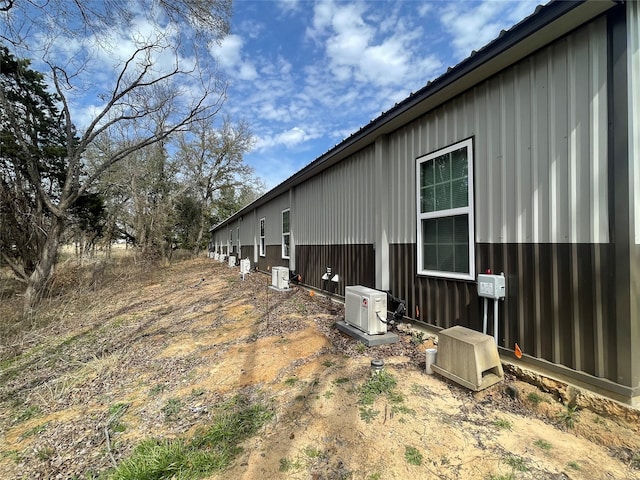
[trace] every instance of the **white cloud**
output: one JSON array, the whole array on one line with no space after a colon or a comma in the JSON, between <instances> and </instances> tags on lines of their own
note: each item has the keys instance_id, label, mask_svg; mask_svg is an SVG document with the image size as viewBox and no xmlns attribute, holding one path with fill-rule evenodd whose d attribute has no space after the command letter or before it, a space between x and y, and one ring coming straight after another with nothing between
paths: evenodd
<instances>
[{"instance_id":1,"label":"white cloud","mask_svg":"<svg viewBox=\"0 0 640 480\"><path fill-rule=\"evenodd\" d=\"M452 44L454 45L456 53L460 59L468 56L473 49L478 50L498 36L501 29L508 29L516 22L532 12L538 2L530 0L524 0L517 2L490 0L484 0L472 8L468 2L451 2L441 11L440 20L447 32L453 36Z\"/></svg>"},{"instance_id":2,"label":"white cloud","mask_svg":"<svg viewBox=\"0 0 640 480\"><path fill-rule=\"evenodd\" d=\"M283 146L287 148L293 148L309 140L314 139L319 137L319 133L315 131L308 132L297 126L273 135L267 135L258 138L255 148L257 151L268 149L279 146Z\"/></svg>"}]
</instances>

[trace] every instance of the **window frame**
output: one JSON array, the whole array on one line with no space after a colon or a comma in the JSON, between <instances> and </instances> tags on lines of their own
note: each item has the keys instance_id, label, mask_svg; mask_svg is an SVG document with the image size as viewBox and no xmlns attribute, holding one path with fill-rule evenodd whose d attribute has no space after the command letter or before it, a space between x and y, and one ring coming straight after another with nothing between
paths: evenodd
<instances>
[{"instance_id":1,"label":"window frame","mask_svg":"<svg viewBox=\"0 0 640 480\"><path fill-rule=\"evenodd\" d=\"M415 171L416 175L416 258L417 262L416 267L417 275L462 280L475 280L476 269L475 264L475 235L474 180L474 138L470 137L417 158ZM421 167L425 162L432 161L447 154L466 147L467 151L467 189L468 199L467 206L421 213ZM423 220L452 217L461 215L468 215L468 249L469 271L465 273L425 269L423 259Z\"/></svg>"},{"instance_id":2,"label":"window frame","mask_svg":"<svg viewBox=\"0 0 640 480\"><path fill-rule=\"evenodd\" d=\"M281 253L282 259L290 259L290 244L291 232L290 223L291 219L290 212L290 208L282 210L281 215ZM288 215L288 230L286 233L284 230L284 216L286 212ZM287 256L285 253L285 235L289 241L288 246L289 250L289 254Z\"/></svg>"},{"instance_id":3,"label":"window frame","mask_svg":"<svg viewBox=\"0 0 640 480\"><path fill-rule=\"evenodd\" d=\"M266 242L265 238L266 230L266 217L262 217L259 221L259 253L260 257L266 257Z\"/></svg>"}]
</instances>

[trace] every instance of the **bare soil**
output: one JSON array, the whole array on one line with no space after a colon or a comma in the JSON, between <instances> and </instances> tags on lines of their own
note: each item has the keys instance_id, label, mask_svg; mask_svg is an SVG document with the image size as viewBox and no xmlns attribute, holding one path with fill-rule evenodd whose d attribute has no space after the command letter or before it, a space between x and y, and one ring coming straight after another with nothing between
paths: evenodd
<instances>
[{"instance_id":1,"label":"bare soil","mask_svg":"<svg viewBox=\"0 0 640 480\"><path fill-rule=\"evenodd\" d=\"M333 324L344 317L343 304L296 286L284 293L269 289L270 276L254 272L241 281L237 270L203 257L163 267L134 265L85 269L69 264L59 269L52 300L23 328L24 334L6 328L0 352L0 479L95 478L128 454L144 438L188 438L198 426L207 425L214 405L240 391L269 401L276 415L258 435L245 442L242 454L228 470L210 478L217 479L619 479L640 479L640 418L639 411L562 384L535 377L537 386L519 379L510 370L502 383L475 394L437 375L424 374L424 350L437 340L402 325L398 344L367 348L339 332ZM386 369L397 381L393 396L381 395L369 406L361 404L360 388L371 377L371 359L384 359ZM0 318L15 318L21 299L5 293ZM99 281L91 274L101 268Z\"/></svg>"}]
</instances>

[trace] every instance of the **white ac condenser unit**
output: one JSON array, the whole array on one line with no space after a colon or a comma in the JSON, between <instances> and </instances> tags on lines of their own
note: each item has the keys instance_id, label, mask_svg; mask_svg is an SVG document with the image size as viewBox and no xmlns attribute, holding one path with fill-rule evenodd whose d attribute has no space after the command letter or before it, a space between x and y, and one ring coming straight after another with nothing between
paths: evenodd
<instances>
[{"instance_id":1,"label":"white ac condenser unit","mask_svg":"<svg viewBox=\"0 0 640 480\"><path fill-rule=\"evenodd\" d=\"M386 323L387 315L387 294L383 292L363 286L346 286L345 291L345 322L357 328L370 335L383 334L387 332L387 327Z\"/></svg>"},{"instance_id":2,"label":"white ac condenser unit","mask_svg":"<svg viewBox=\"0 0 640 480\"><path fill-rule=\"evenodd\" d=\"M247 259L241 259L240 262L240 274L243 275L250 273L250 268L251 266L250 261L247 257Z\"/></svg>"},{"instance_id":3,"label":"white ac condenser unit","mask_svg":"<svg viewBox=\"0 0 640 480\"><path fill-rule=\"evenodd\" d=\"M289 270L287 267L277 266L272 268L272 286L278 289L289 289Z\"/></svg>"},{"instance_id":4,"label":"white ac condenser unit","mask_svg":"<svg viewBox=\"0 0 640 480\"><path fill-rule=\"evenodd\" d=\"M234 256L229 256L228 259L228 266L230 267L234 267L236 263L236 257Z\"/></svg>"}]
</instances>

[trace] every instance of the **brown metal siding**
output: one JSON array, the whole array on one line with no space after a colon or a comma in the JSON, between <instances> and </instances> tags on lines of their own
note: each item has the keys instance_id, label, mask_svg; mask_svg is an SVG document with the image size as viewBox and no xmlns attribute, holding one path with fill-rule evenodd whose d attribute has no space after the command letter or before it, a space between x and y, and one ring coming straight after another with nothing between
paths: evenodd
<instances>
[{"instance_id":1,"label":"brown metal siding","mask_svg":"<svg viewBox=\"0 0 640 480\"><path fill-rule=\"evenodd\" d=\"M507 278L507 299L499 304L499 345L511 349L518 343L525 353L596 376L616 381L616 335L612 264L613 250L610 244L488 244L477 244L477 270L483 271L490 267L494 273L504 272ZM477 296L475 283L419 276L415 275L415 244L392 244L390 250L391 290L393 294L404 299L411 317L416 318L416 305L419 309L419 320L444 329L459 324L478 330L482 330L482 302ZM493 332L493 302L490 301L488 315L489 334Z\"/></svg>"},{"instance_id":2,"label":"brown metal siding","mask_svg":"<svg viewBox=\"0 0 640 480\"><path fill-rule=\"evenodd\" d=\"M375 284L375 253L372 244L357 244L353 245L296 245L296 270L303 278L302 282L307 285L344 296L345 285L362 285L374 288ZM321 278L329 266L332 270L332 274L338 274L340 280L338 284L331 282L324 282Z\"/></svg>"}]
</instances>

